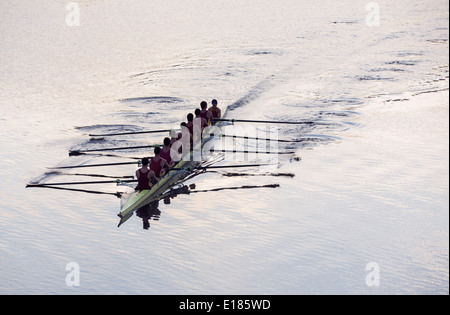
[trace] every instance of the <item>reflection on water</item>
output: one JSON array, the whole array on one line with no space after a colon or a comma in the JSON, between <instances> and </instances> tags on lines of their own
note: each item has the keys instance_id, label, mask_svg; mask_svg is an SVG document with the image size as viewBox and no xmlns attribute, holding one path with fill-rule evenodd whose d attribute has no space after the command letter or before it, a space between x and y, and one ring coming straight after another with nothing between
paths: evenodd
<instances>
[{"instance_id":1,"label":"reflection on water","mask_svg":"<svg viewBox=\"0 0 450 315\"><path fill-rule=\"evenodd\" d=\"M150 220L152 219L158 221L160 217L161 212L159 209L159 204L162 199L165 205L171 204L171 200L175 198L180 194L185 194L190 195L190 188L195 188L195 183L188 186L183 184L176 188L171 189L158 198L158 200L154 201L147 205L141 208L136 211L136 215L142 219L143 225L143 229L150 229Z\"/></svg>"},{"instance_id":2,"label":"reflection on water","mask_svg":"<svg viewBox=\"0 0 450 315\"><path fill-rule=\"evenodd\" d=\"M170 205L173 199L180 195L187 195L199 193L218 192L216 191L231 190L258 189L265 188L278 188L281 186L278 184L254 185L250 185L227 187L223 187L210 189L200 190L195 190L196 186L194 183L187 185L180 185L179 187L171 189L167 192L162 195L159 199L141 208L136 211L136 215L142 219L143 225L143 229L150 229L150 220L152 219L158 222L162 211L159 210L160 200L164 200L163 201L165 205ZM246 176L249 174L238 174L234 173L236 174L230 176ZM285 174L275 174L272 176L285 176ZM293 177L293 175L289 173L288 177ZM229 176L231 175L224 174L224 176Z\"/></svg>"},{"instance_id":3,"label":"reflection on water","mask_svg":"<svg viewBox=\"0 0 450 315\"><path fill-rule=\"evenodd\" d=\"M146 230L150 228L150 224L149 220L153 218L153 220L158 221L161 213L162 212L158 209L159 205L159 201L155 201L137 210L136 213L138 217L142 218L143 225L143 229L147 229Z\"/></svg>"}]
</instances>

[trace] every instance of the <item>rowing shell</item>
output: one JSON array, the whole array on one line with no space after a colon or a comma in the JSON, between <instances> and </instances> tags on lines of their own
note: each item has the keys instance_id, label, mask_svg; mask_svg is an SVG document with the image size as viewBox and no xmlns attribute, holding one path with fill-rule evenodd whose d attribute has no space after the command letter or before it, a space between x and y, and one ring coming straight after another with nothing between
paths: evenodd
<instances>
[{"instance_id":1,"label":"rowing shell","mask_svg":"<svg viewBox=\"0 0 450 315\"><path fill-rule=\"evenodd\" d=\"M121 210L118 215L121 219L118 225L119 226L128 220L133 214L137 210L149 204L154 201L159 200L162 194L175 185L181 180L191 173L192 166L193 166L197 163L193 157L193 153L191 151L189 160L183 159L174 166L177 170L170 170L159 182L152 186L150 190L134 191L130 197L121 208ZM206 142L210 141L214 137L206 137L195 146L193 152L201 152L201 149ZM215 125L215 127L220 127L229 123L222 122ZM225 115L226 107L222 111L222 117ZM207 136L204 132L203 136Z\"/></svg>"}]
</instances>

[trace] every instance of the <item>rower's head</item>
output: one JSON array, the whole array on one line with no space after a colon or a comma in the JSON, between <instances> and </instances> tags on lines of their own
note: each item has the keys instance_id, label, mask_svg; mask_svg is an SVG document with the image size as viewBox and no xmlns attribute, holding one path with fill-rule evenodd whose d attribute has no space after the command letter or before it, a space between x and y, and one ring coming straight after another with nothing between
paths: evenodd
<instances>
[{"instance_id":1,"label":"rower's head","mask_svg":"<svg viewBox=\"0 0 450 315\"><path fill-rule=\"evenodd\" d=\"M142 166L146 167L144 166L146 166L150 163L149 162L148 158L144 158L141 160Z\"/></svg>"},{"instance_id":2,"label":"rower's head","mask_svg":"<svg viewBox=\"0 0 450 315\"><path fill-rule=\"evenodd\" d=\"M171 139L167 137L165 138L164 139L164 144L165 146L169 146L171 141Z\"/></svg>"},{"instance_id":3,"label":"rower's head","mask_svg":"<svg viewBox=\"0 0 450 315\"><path fill-rule=\"evenodd\" d=\"M211 103L212 103L213 106L217 106L218 103L216 99L213 99Z\"/></svg>"},{"instance_id":4,"label":"rower's head","mask_svg":"<svg viewBox=\"0 0 450 315\"><path fill-rule=\"evenodd\" d=\"M200 104L202 110L205 110L207 107L207 102L206 101L202 101Z\"/></svg>"},{"instance_id":5,"label":"rower's head","mask_svg":"<svg viewBox=\"0 0 450 315\"><path fill-rule=\"evenodd\" d=\"M187 118L188 122L192 122L194 117L192 113L189 113L187 116Z\"/></svg>"},{"instance_id":6,"label":"rower's head","mask_svg":"<svg viewBox=\"0 0 450 315\"><path fill-rule=\"evenodd\" d=\"M201 112L201 110L197 108L196 110L195 108L195 116L198 117L200 116Z\"/></svg>"},{"instance_id":7,"label":"rower's head","mask_svg":"<svg viewBox=\"0 0 450 315\"><path fill-rule=\"evenodd\" d=\"M159 146L157 146L154 148L154 152L155 156L159 155L161 150Z\"/></svg>"}]
</instances>

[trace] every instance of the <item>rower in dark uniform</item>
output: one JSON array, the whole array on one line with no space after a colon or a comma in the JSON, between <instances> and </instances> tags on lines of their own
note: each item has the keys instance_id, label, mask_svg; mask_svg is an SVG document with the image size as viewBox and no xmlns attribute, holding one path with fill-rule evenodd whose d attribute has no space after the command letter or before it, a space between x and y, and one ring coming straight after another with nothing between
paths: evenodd
<instances>
[{"instance_id":1,"label":"rower in dark uniform","mask_svg":"<svg viewBox=\"0 0 450 315\"><path fill-rule=\"evenodd\" d=\"M195 126L195 124L197 124L201 126L201 131L209 125L208 120L203 117L201 113L201 110L197 108L194 113L195 113L195 116L193 120Z\"/></svg>"},{"instance_id":2,"label":"rower in dark uniform","mask_svg":"<svg viewBox=\"0 0 450 315\"><path fill-rule=\"evenodd\" d=\"M142 167L136 171L136 177L138 181L138 184L135 190L150 190L151 188L151 182L158 182L159 180L156 176L154 172L148 168L149 161L148 158L143 158L142 161Z\"/></svg>"},{"instance_id":3,"label":"rower in dark uniform","mask_svg":"<svg viewBox=\"0 0 450 315\"><path fill-rule=\"evenodd\" d=\"M212 123L213 115L207 108L207 103L206 101L202 101L200 104L201 109L200 114L201 118L205 119L208 125L209 125Z\"/></svg>"},{"instance_id":4,"label":"rower in dark uniform","mask_svg":"<svg viewBox=\"0 0 450 315\"><path fill-rule=\"evenodd\" d=\"M212 115L212 120L216 119L220 119L221 117L221 112L220 108L217 107L218 103L216 99L213 99L211 103L212 103L212 108L211 106L208 110Z\"/></svg>"},{"instance_id":5,"label":"rower in dark uniform","mask_svg":"<svg viewBox=\"0 0 450 315\"><path fill-rule=\"evenodd\" d=\"M155 147L154 152L155 156L150 160L149 169L153 171L155 173L156 177L162 177L165 173L166 171L170 169L170 167L167 162L167 161L160 156L161 150L159 146Z\"/></svg>"},{"instance_id":6,"label":"rower in dark uniform","mask_svg":"<svg viewBox=\"0 0 450 315\"><path fill-rule=\"evenodd\" d=\"M173 151L171 148L171 139L167 137L164 140L164 145L160 153L161 158L165 159L170 167L172 167L175 163L175 161L173 161L172 156L175 156L176 152L171 152Z\"/></svg>"}]
</instances>

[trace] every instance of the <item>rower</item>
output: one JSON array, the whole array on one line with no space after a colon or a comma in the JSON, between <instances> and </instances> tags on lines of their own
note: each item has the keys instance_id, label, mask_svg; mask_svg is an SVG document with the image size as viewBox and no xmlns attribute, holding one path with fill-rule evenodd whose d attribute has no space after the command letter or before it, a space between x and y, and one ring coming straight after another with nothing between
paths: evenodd
<instances>
[{"instance_id":1,"label":"rower","mask_svg":"<svg viewBox=\"0 0 450 315\"><path fill-rule=\"evenodd\" d=\"M186 122L182 122L181 121L180 126L181 131L179 132L177 136L177 140L180 140L181 139L183 135L183 131L188 130L189 133L189 130L187 128L187 124Z\"/></svg>"},{"instance_id":2,"label":"rower","mask_svg":"<svg viewBox=\"0 0 450 315\"><path fill-rule=\"evenodd\" d=\"M190 112L187 116L187 121L188 121L186 125L186 126L188 129L192 137L193 135L193 127L194 127L193 123L194 115L191 113Z\"/></svg>"},{"instance_id":3,"label":"rower","mask_svg":"<svg viewBox=\"0 0 450 315\"><path fill-rule=\"evenodd\" d=\"M154 172L148 168L149 161L148 158L143 158L142 161L142 167L136 171L136 177L138 181L138 184L135 190L150 190L151 188L150 182L152 181L156 183L157 182L159 181Z\"/></svg>"},{"instance_id":4,"label":"rower","mask_svg":"<svg viewBox=\"0 0 450 315\"><path fill-rule=\"evenodd\" d=\"M181 132L179 136L178 132L174 129L173 129L171 130L170 131L170 148L180 137L181 139Z\"/></svg>"},{"instance_id":5,"label":"rower","mask_svg":"<svg viewBox=\"0 0 450 315\"><path fill-rule=\"evenodd\" d=\"M181 123L180 124L180 131L177 135L177 137L173 142L171 139L171 146L172 150L181 154L186 150L190 150L189 149L192 143L192 137L187 126L187 122L183 122Z\"/></svg>"},{"instance_id":6,"label":"rower","mask_svg":"<svg viewBox=\"0 0 450 315\"><path fill-rule=\"evenodd\" d=\"M149 166L150 170L154 172L157 177L162 177L167 169L168 170L169 170L169 166L166 160L160 156L161 150L159 146L155 146L154 152L155 156L151 159Z\"/></svg>"},{"instance_id":7,"label":"rower","mask_svg":"<svg viewBox=\"0 0 450 315\"><path fill-rule=\"evenodd\" d=\"M203 118L202 113L201 115L201 110L197 108L195 111L195 116L193 121L195 126L197 124L199 124L201 126L201 130L202 130L208 126L209 124L207 119Z\"/></svg>"},{"instance_id":8,"label":"rower","mask_svg":"<svg viewBox=\"0 0 450 315\"><path fill-rule=\"evenodd\" d=\"M199 140L201 136L201 127L196 125L194 125L194 115L191 113L190 112L187 116L187 118L188 122L187 122L186 126L189 131L190 135L190 148L193 148L194 143L197 143Z\"/></svg>"},{"instance_id":9,"label":"rower","mask_svg":"<svg viewBox=\"0 0 450 315\"><path fill-rule=\"evenodd\" d=\"M192 121L192 130L190 130L193 140L192 145L200 141L202 136L203 129L207 127L208 125L207 121L200 116L200 109L196 109L195 112L195 116ZM188 129L189 127L189 122L188 124Z\"/></svg>"},{"instance_id":10,"label":"rower","mask_svg":"<svg viewBox=\"0 0 450 315\"><path fill-rule=\"evenodd\" d=\"M172 154L175 154L175 152L172 152L171 147L171 139L167 137L164 140L164 145L160 153L161 158L165 159L170 167L172 167L175 163L172 159Z\"/></svg>"},{"instance_id":11,"label":"rower","mask_svg":"<svg viewBox=\"0 0 450 315\"><path fill-rule=\"evenodd\" d=\"M207 109L207 103L206 101L202 101L200 104L201 109L200 116L204 119L205 119L208 125L210 125L213 118L213 114Z\"/></svg>"},{"instance_id":12,"label":"rower","mask_svg":"<svg viewBox=\"0 0 450 315\"><path fill-rule=\"evenodd\" d=\"M212 103L212 107L210 107L208 111L211 112L212 116L212 120L215 119L220 119L221 117L221 110L217 106L218 103L216 99L213 99L211 103Z\"/></svg>"}]
</instances>

